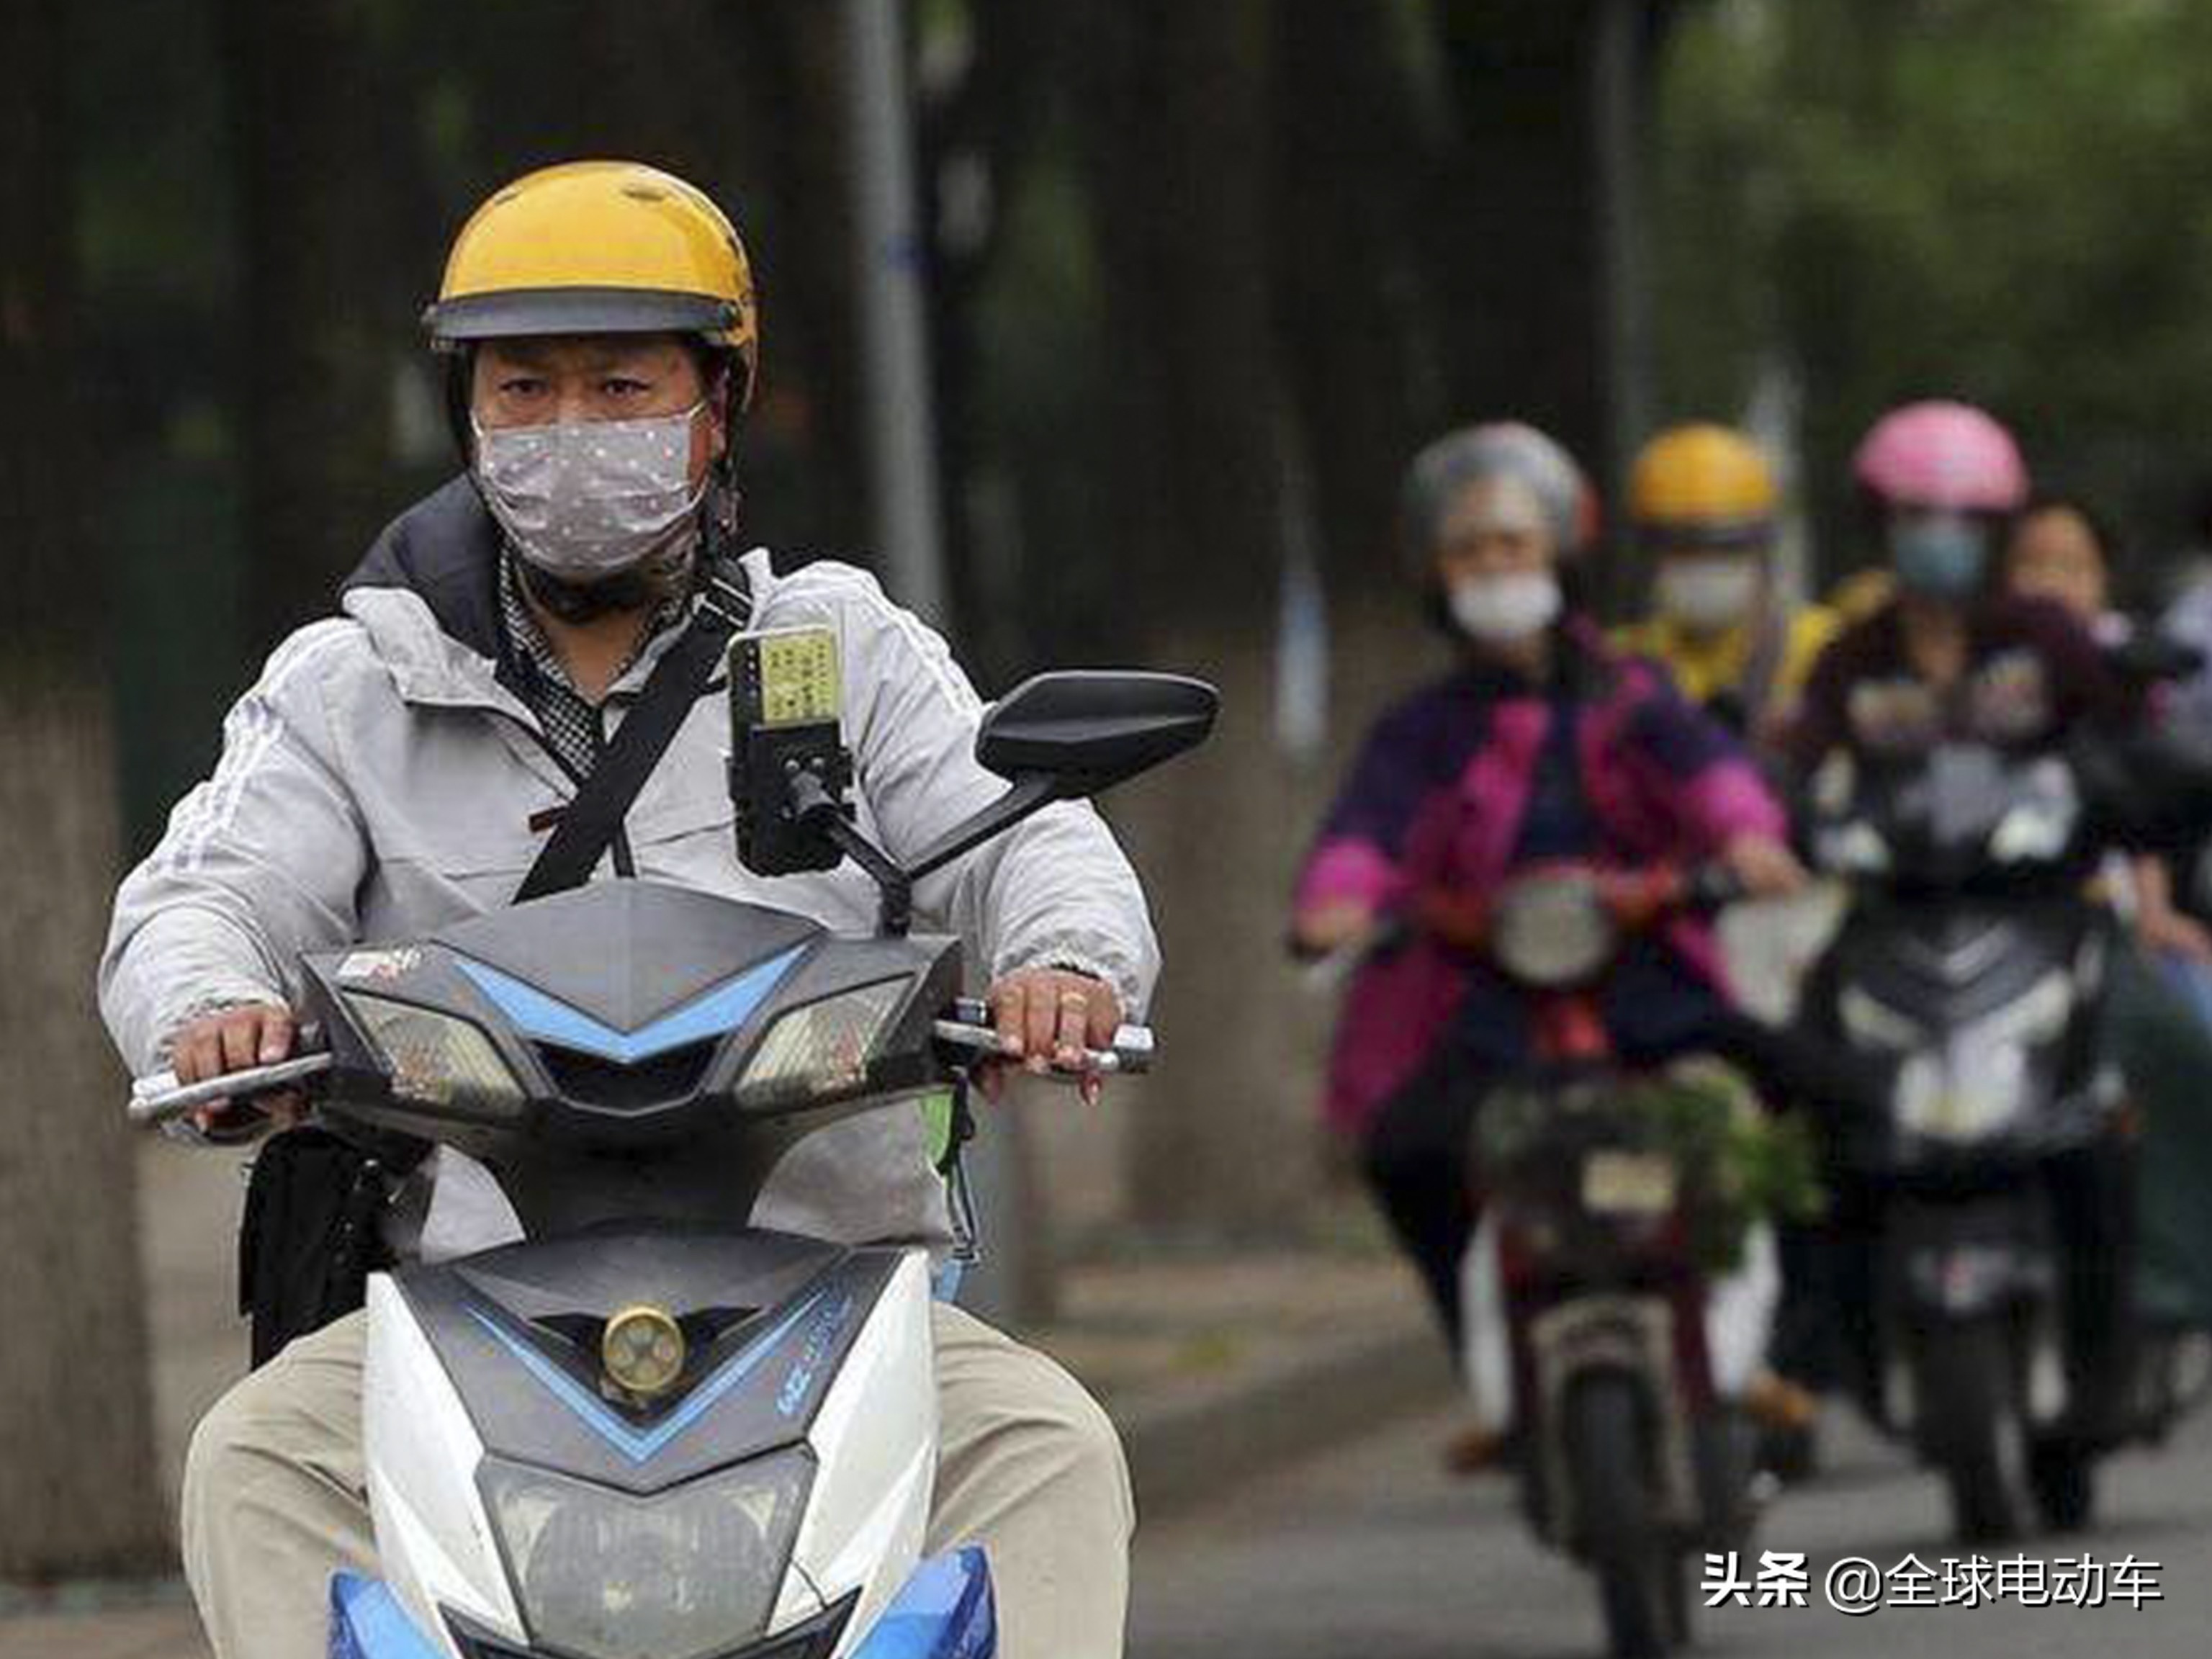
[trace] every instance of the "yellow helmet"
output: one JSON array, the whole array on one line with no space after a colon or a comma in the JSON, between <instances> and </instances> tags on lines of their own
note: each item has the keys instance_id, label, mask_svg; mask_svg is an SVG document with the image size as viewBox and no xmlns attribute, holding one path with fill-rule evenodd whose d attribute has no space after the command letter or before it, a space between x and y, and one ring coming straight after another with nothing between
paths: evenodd
<instances>
[{"instance_id":1,"label":"yellow helmet","mask_svg":"<svg viewBox=\"0 0 2212 1659\"><path fill-rule=\"evenodd\" d=\"M495 192L467 221L452 246L439 295L423 316L435 349L457 352L482 339L522 335L667 331L686 334L734 354L741 371L732 397L735 410L750 401L757 362L757 313L748 256L732 224L704 193L671 174L634 162L594 161L568 163L534 172Z\"/></svg>"},{"instance_id":2,"label":"yellow helmet","mask_svg":"<svg viewBox=\"0 0 2212 1659\"><path fill-rule=\"evenodd\" d=\"M1750 545L1771 538L1778 494L1772 471L1757 446L1741 434L1715 423L1699 422L1673 427L1652 440L1638 456L1631 478L1630 505L1632 519L1648 538L1666 543L1724 546Z\"/></svg>"}]
</instances>

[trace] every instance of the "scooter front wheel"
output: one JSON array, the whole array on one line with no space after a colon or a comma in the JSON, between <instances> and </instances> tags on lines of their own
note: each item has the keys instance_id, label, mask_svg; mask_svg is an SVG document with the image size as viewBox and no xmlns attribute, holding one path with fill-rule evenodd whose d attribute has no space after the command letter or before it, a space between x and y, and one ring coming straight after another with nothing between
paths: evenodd
<instances>
[{"instance_id":1,"label":"scooter front wheel","mask_svg":"<svg viewBox=\"0 0 2212 1659\"><path fill-rule=\"evenodd\" d=\"M1659 1659L1687 1637L1686 1599L1681 1586L1668 1584L1681 1568L1661 1525L1656 1493L1656 1445L1644 1393L1625 1373L1599 1371L1575 1383L1567 1395L1562 1425L1578 1547L1598 1581L1613 1659Z\"/></svg>"},{"instance_id":2,"label":"scooter front wheel","mask_svg":"<svg viewBox=\"0 0 2212 1659\"><path fill-rule=\"evenodd\" d=\"M2011 1333L2003 1322L1995 1317L1934 1324L1918 1337L1915 1358L1917 1434L1924 1456L1942 1471L1949 1491L1955 1534L1963 1542L1999 1542L2018 1538L2027 1528L2031 1513L2028 1443L2023 1419Z\"/></svg>"},{"instance_id":3,"label":"scooter front wheel","mask_svg":"<svg viewBox=\"0 0 2212 1659\"><path fill-rule=\"evenodd\" d=\"M2045 1525L2056 1533L2084 1531L2094 1519L2096 1489L2096 1461L2094 1453L2087 1447L2070 1440L2041 1442L2033 1448L2029 1475L2036 1505Z\"/></svg>"}]
</instances>

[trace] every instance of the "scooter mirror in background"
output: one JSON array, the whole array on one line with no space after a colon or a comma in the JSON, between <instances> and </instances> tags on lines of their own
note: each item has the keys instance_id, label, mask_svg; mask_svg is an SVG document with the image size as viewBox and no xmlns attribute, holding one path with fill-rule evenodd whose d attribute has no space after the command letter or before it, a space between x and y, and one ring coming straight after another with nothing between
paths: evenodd
<instances>
[{"instance_id":1,"label":"scooter mirror in background","mask_svg":"<svg viewBox=\"0 0 2212 1659\"><path fill-rule=\"evenodd\" d=\"M986 715L977 738L976 759L990 771L1015 781L1039 774L1052 778L1064 798L1091 794L1151 768L1202 742L1212 728L1219 704L1218 692L1204 682L1178 675L1139 672L1064 671L1036 675L1001 699Z\"/></svg>"},{"instance_id":2,"label":"scooter mirror in background","mask_svg":"<svg viewBox=\"0 0 2212 1659\"><path fill-rule=\"evenodd\" d=\"M2152 628L2133 632L2127 639L2106 651L2106 662L2126 684L2140 689L2187 678L2203 670L2206 654L2196 647Z\"/></svg>"}]
</instances>

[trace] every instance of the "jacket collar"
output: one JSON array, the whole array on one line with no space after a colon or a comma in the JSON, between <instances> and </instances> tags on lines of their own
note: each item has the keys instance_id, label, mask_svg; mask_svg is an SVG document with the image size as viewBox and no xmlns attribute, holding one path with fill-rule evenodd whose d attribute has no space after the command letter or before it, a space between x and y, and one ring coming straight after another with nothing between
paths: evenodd
<instances>
[{"instance_id":1,"label":"jacket collar","mask_svg":"<svg viewBox=\"0 0 2212 1659\"><path fill-rule=\"evenodd\" d=\"M497 588L501 535L467 473L459 474L389 524L341 587L341 608L363 627L404 699L428 705L490 707L528 720L501 615ZM617 693L635 690L681 629L668 629L654 639L613 688ZM741 561L742 577L757 596L769 570L765 554L757 550Z\"/></svg>"}]
</instances>

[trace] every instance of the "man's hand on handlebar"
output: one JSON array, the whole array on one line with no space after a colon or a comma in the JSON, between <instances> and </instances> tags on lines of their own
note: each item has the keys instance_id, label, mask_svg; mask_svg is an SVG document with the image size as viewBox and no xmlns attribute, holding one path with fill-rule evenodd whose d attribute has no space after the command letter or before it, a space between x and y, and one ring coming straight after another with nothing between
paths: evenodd
<instances>
[{"instance_id":1,"label":"man's hand on handlebar","mask_svg":"<svg viewBox=\"0 0 2212 1659\"><path fill-rule=\"evenodd\" d=\"M222 1009L200 1017L179 1030L169 1046L172 1066L179 1085L190 1085L289 1058L294 1047L295 1023L289 1010L276 1005L256 1004ZM304 1097L289 1092L264 1096L249 1103L217 1103L198 1108L190 1115L202 1134L221 1139L244 1139L258 1130L265 1120L281 1130L296 1126L306 1114Z\"/></svg>"},{"instance_id":2,"label":"man's hand on handlebar","mask_svg":"<svg viewBox=\"0 0 2212 1659\"><path fill-rule=\"evenodd\" d=\"M1083 1066L1085 1051L1111 1048L1123 1013L1115 990L1099 980L1064 969L1033 968L1017 970L1000 979L988 994L991 1016L1005 1052L1005 1058L981 1067L976 1079L986 1097L995 1101L1003 1091L1006 1070L1017 1064L1033 1074L1044 1075L1056 1067L1072 1072ZM1086 1104L1097 1102L1103 1090L1103 1078L1091 1071L1081 1079L1080 1091Z\"/></svg>"}]
</instances>

